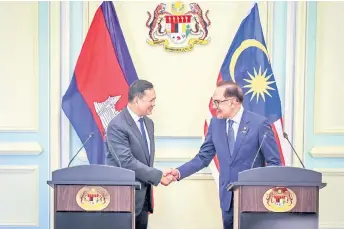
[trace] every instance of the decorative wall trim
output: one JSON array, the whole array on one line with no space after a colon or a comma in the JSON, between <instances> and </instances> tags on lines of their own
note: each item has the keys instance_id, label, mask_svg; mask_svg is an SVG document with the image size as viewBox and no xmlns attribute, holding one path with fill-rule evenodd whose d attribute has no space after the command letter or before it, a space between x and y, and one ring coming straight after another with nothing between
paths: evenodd
<instances>
[{"instance_id":1,"label":"decorative wall trim","mask_svg":"<svg viewBox=\"0 0 344 229\"><path fill-rule=\"evenodd\" d=\"M320 225L320 229L344 229L344 224L339 225L337 224L320 224L319 227Z\"/></svg>"},{"instance_id":2,"label":"decorative wall trim","mask_svg":"<svg viewBox=\"0 0 344 229\"><path fill-rule=\"evenodd\" d=\"M214 180L213 176L211 175L213 174L203 173L198 173L194 174L184 179L187 180ZM216 185L216 183L213 184Z\"/></svg>"},{"instance_id":3,"label":"decorative wall trim","mask_svg":"<svg viewBox=\"0 0 344 229\"><path fill-rule=\"evenodd\" d=\"M61 75L59 84L60 86L59 103L58 101L59 106L59 110L61 122L60 124L61 130L60 137L61 153L61 157L60 162L62 167L67 166L68 164L70 152L71 135L70 128L71 130L70 122L61 108L61 102L63 94L66 92L70 84L70 2L61 1L61 17L60 19L61 25L58 26L61 28L60 35L60 51L61 53L59 58L60 62Z\"/></svg>"},{"instance_id":4,"label":"decorative wall trim","mask_svg":"<svg viewBox=\"0 0 344 229\"><path fill-rule=\"evenodd\" d=\"M305 105L304 107L305 99L305 85L307 59L306 51L307 27L308 22L307 7L307 2L297 2L296 19L296 32L295 65L295 71L294 94L294 109L293 114L294 118L293 127L293 140L294 146L300 157L302 160L304 157L304 121ZM302 166L294 154L293 159L293 165L301 167Z\"/></svg>"},{"instance_id":5,"label":"decorative wall trim","mask_svg":"<svg viewBox=\"0 0 344 229\"><path fill-rule=\"evenodd\" d=\"M309 153L313 156L311 157L322 158L344 158L344 146L314 146Z\"/></svg>"},{"instance_id":6,"label":"decorative wall trim","mask_svg":"<svg viewBox=\"0 0 344 229\"><path fill-rule=\"evenodd\" d=\"M319 120L319 118L317 118L317 112L314 112L314 134L331 134L333 135L344 134L344 129L338 129L336 128L337 129L326 128L320 127L317 123L316 119Z\"/></svg>"},{"instance_id":7,"label":"decorative wall trim","mask_svg":"<svg viewBox=\"0 0 344 229\"><path fill-rule=\"evenodd\" d=\"M286 64L285 71L286 69L285 86L285 98L284 121L284 129L287 134L293 137L293 120L294 106L293 102L294 100L294 94L289 92L293 91L294 86L295 72L295 54L296 32L296 2L286 2L287 6L286 32ZM292 150L288 145L288 151L289 149L288 155L293 155Z\"/></svg>"},{"instance_id":8,"label":"decorative wall trim","mask_svg":"<svg viewBox=\"0 0 344 229\"><path fill-rule=\"evenodd\" d=\"M155 159L155 163L168 162L174 163L177 162L186 162L191 159L193 158L187 157L156 157Z\"/></svg>"},{"instance_id":9,"label":"decorative wall trim","mask_svg":"<svg viewBox=\"0 0 344 229\"><path fill-rule=\"evenodd\" d=\"M1 142L0 145L0 155L39 155L43 150L41 146L38 142Z\"/></svg>"},{"instance_id":10,"label":"decorative wall trim","mask_svg":"<svg viewBox=\"0 0 344 229\"><path fill-rule=\"evenodd\" d=\"M193 158L199 151L199 147L197 148L187 148L185 149L181 148L177 149L173 148L169 149L170 148L163 148L161 149L157 148L156 151L155 162L185 162Z\"/></svg>"},{"instance_id":11,"label":"decorative wall trim","mask_svg":"<svg viewBox=\"0 0 344 229\"><path fill-rule=\"evenodd\" d=\"M60 168L60 122L61 112L60 91L61 89L60 74L61 52L60 48L61 36L61 17L61 6L69 5L69 2L56 2L52 1L54 2L49 2L49 32L50 39L49 43L50 51L50 140L49 148L50 156L50 160L49 179L50 179L53 171ZM54 228L54 192L52 188L49 188L49 192L50 224L50 228ZM69 53L62 57L68 59ZM69 25L69 20L68 23L64 23Z\"/></svg>"},{"instance_id":12,"label":"decorative wall trim","mask_svg":"<svg viewBox=\"0 0 344 229\"><path fill-rule=\"evenodd\" d=\"M35 180L36 191L34 193L35 197L31 197L36 199L37 203L33 206L29 206L34 213L35 211L35 219L31 222L23 222L19 220L18 221L6 222L1 222L0 220L0 227L5 226L14 227L12 226L16 227L20 226L21 227L25 226L32 227L39 227L39 179L38 166L8 166L6 165L2 166L1 164L0 169L0 173L8 175L8 174L12 172L17 173L22 173L24 174L29 173L33 173Z\"/></svg>"},{"instance_id":13,"label":"decorative wall trim","mask_svg":"<svg viewBox=\"0 0 344 229\"><path fill-rule=\"evenodd\" d=\"M267 48L269 52L269 56L272 64L273 60L273 37L274 19L274 2L270 1L268 1L267 3L266 1L267 7L267 29L266 40Z\"/></svg>"},{"instance_id":14,"label":"decorative wall trim","mask_svg":"<svg viewBox=\"0 0 344 229\"><path fill-rule=\"evenodd\" d=\"M314 168L314 172L315 171L319 172L323 174L323 176L344 176L344 169L342 168Z\"/></svg>"},{"instance_id":15,"label":"decorative wall trim","mask_svg":"<svg viewBox=\"0 0 344 229\"><path fill-rule=\"evenodd\" d=\"M39 20L38 16L39 8L38 2L34 3L32 3L36 5L36 12L35 16L37 21L36 26L37 24L36 31L36 38L35 36L36 42L33 44L35 45L34 49L36 50L35 54L33 57L35 61L34 62L34 79L36 82L37 87L36 98L35 100L37 101L35 105L37 106L32 110L37 113L36 114L35 123L30 127L32 128L24 128L12 129L12 131L25 132L31 131L32 132L38 132L39 130L39 118L40 120L39 113L39 106L40 108L39 99L39 89L38 91L39 85L39 50L38 45L39 41L38 36L39 38L39 30L38 28Z\"/></svg>"},{"instance_id":16,"label":"decorative wall trim","mask_svg":"<svg viewBox=\"0 0 344 229\"><path fill-rule=\"evenodd\" d=\"M89 27L89 3L90 2L86 1L84 2L83 3L83 37L85 40Z\"/></svg>"}]
</instances>

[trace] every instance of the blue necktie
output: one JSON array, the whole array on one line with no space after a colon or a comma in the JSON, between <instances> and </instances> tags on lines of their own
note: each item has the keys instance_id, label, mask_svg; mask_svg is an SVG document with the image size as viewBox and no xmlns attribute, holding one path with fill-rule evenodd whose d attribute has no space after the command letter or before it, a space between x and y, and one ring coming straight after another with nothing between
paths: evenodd
<instances>
[{"instance_id":1,"label":"blue necktie","mask_svg":"<svg viewBox=\"0 0 344 229\"><path fill-rule=\"evenodd\" d=\"M144 126L144 120L145 119L141 118L139 120L140 123L140 127L141 133L143 137L145 144L145 145L147 149L148 154L149 152L148 143L146 134Z\"/></svg>"},{"instance_id":2,"label":"blue necktie","mask_svg":"<svg viewBox=\"0 0 344 229\"><path fill-rule=\"evenodd\" d=\"M228 120L228 131L227 138L229 146L230 154L232 157L234 150L235 140L234 135L234 131L232 127L233 121L234 120Z\"/></svg>"}]
</instances>

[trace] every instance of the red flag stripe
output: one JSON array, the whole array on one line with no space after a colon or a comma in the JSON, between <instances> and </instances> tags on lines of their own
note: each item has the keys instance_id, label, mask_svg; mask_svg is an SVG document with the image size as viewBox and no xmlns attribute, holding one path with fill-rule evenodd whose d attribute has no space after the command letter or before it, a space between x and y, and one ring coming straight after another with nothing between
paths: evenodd
<instances>
[{"instance_id":1,"label":"red flag stripe","mask_svg":"<svg viewBox=\"0 0 344 229\"><path fill-rule=\"evenodd\" d=\"M272 129L277 143L280 154L281 162L283 166L285 165L285 161L281 145L279 137L276 129L274 124L271 124Z\"/></svg>"}]
</instances>

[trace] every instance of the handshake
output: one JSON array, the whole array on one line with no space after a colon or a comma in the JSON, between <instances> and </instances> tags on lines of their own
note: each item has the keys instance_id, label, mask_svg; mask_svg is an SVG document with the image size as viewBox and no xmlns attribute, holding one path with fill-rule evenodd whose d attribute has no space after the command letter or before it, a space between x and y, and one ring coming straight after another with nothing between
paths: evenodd
<instances>
[{"instance_id":1,"label":"handshake","mask_svg":"<svg viewBox=\"0 0 344 229\"><path fill-rule=\"evenodd\" d=\"M178 170L176 169L168 169L164 171L160 183L165 186L168 186L170 183L178 180L180 175Z\"/></svg>"}]
</instances>

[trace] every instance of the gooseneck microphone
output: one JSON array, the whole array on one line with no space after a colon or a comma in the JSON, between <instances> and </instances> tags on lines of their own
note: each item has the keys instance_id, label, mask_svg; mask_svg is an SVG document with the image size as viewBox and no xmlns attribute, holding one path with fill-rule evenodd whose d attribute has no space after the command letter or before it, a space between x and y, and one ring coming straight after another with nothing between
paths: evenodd
<instances>
[{"instance_id":1,"label":"gooseneck microphone","mask_svg":"<svg viewBox=\"0 0 344 229\"><path fill-rule=\"evenodd\" d=\"M304 169L305 167L299 156L293 146L288 137L287 133L283 132L283 135L286 140L287 140L293 151L297 157L299 161L303 167Z\"/></svg>"},{"instance_id":2,"label":"gooseneck microphone","mask_svg":"<svg viewBox=\"0 0 344 229\"><path fill-rule=\"evenodd\" d=\"M252 163L251 168L252 169L255 162L257 158L261 148L263 144L266 137L266 131L263 136L262 142L261 143L257 151L254 159Z\"/></svg>"},{"instance_id":3,"label":"gooseneck microphone","mask_svg":"<svg viewBox=\"0 0 344 229\"><path fill-rule=\"evenodd\" d=\"M117 155L116 154L115 150L114 152L112 145L111 147L111 143L107 143L108 149L110 151L111 155L112 155L116 158L116 162L117 161L120 168L122 168L121 163Z\"/></svg>"},{"instance_id":4,"label":"gooseneck microphone","mask_svg":"<svg viewBox=\"0 0 344 229\"><path fill-rule=\"evenodd\" d=\"M67 167L69 167L72 162L78 154L84 147L89 140L89 139L93 137L94 133L95 132L91 132L88 137L77 152L70 161Z\"/></svg>"}]
</instances>

